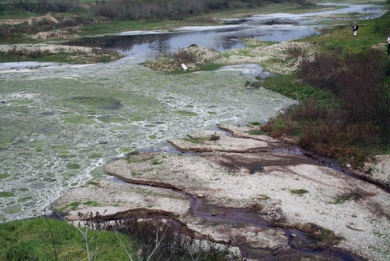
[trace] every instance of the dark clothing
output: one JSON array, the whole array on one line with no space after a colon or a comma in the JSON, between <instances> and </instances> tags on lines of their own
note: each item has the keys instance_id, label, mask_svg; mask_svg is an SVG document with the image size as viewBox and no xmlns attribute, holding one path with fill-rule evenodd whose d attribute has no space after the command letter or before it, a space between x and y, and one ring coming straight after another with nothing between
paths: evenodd
<instances>
[{"instance_id":1,"label":"dark clothing","mask_svg":"<svg viewBox=\"0 0 390 261\"><path fill-rule=\"evenodd\" d=\"M390 35L387 39L388 45L388 55L390 55Z\"/></svg>"},{"instance_id":2,"label":"dark clothing","mask_svg":"<svg viewBox=\"0 0 390 261\"><path fill-rule=\"evenodd\" d=\"M352 26L353 32L354 37L356 37L358 28L358 26L355 22Z\"/></svg>"}]
</instances>

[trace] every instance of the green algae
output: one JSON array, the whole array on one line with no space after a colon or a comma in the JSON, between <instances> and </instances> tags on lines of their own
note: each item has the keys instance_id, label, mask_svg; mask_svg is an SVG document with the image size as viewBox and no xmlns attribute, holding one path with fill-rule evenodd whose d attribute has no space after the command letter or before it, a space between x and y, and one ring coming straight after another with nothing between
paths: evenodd
<instances>
[{"instance_id":1,"label":"green algae","mask_svg":"<svg viewBox=\"0 0 390 261\"><path fill-rule=\"evenodd\" d=\"M108 123L118 123L127 122L127 120L121 117L109 116L100 116L102 117L98 117L97 119L103 122Z\"/></svg>"},{"instance_id":2,"label":"green algae","mask_svg":"<svg viewBox=\"0 0 390 261\"><path fill-rule=\"evenodd\" d=\"M181 110L182 111L176 111L176 113L182 116L183 116L191 117L196 116L200 115L194 112Z\"/></svg>"},{"instance_id":3,"label":"green algae","mask_svg":"<svg viewBox=\"0 0 390 261\"><path fill-rule=\"evenodd\" d=\"M14 205L7 207L3 209L4 214L16 214L22 212L22 208L23 209L21 204L18 204Z\"/></svg>"},{"instance_id":4,"label":"green algae","mask_svg":"<svg viewBox=\"0 0 390 261\"><path fill-rule=\"evenodd\" d=\"M65 166L69 169L80 169L81 165L80 167L80 164L74 163L69 163Z\"/></svg>"},{"instance_id":5,"label":"green algae","mask_svg":"<svg viewBox=\"0 0 390 261\"><path fill-rule=\"evenodd\" d=\"M0 198L13 197L14 197L15 194L12 192L0 192Z\"/></svg>"},{"instance_id":6,"label":"green algae","mask_svg":"<svg viewBox=\"0 0 390 261\"><path fill-rule=\"evenodd\" d=\"M0 174L0 179L4 179L10 176L9 174Z\"/></svg>"},{"instance_id":7,"label":"green algae","mask_svg":"<svg viewBox=\"0 0 390 261\"><path fill-rule=\"evenodd\" d=\"M29 195L35 200L21 201L23 208L23 216L31 216L36 209L45 209L53 198L73 187L77 187L86 183L92 177L101 177L105 173L100 165L116 156L128 153L134 150L159 146L172 137L181 137L196 130L212 127L217 123L237 123L236 119L241 121L262 119L275 115L275 108L280 108L290 104L291 100L274 93L260 90L252 92L240 87L247 80L246 76L230 73L203 72L172 75L157 73L143 67L129 64L128 59L114 63L100 64L80 68L68 66L61 68L62 74L51 73L56 69L47 68L30 72L21 72L4 75L4 83L0 91L0 97L28 97L32 102L23 106L0 106L0 146L5 147L0 152L2 160L2 173L10 176L1 176L0 191L7 191L11 188L17 190L26 186L30 188ZM0 213L7 204L12 205L11 199L17 201L27 196L17 192L13 198L2 198ZM12 214L4 214L6 219L17 218ZM248 107L249 103L257 106Z\"/></svg>"},{"instance_id":8,"label":"green algae","mask_svg":"<svg viewBox=\"0 0 390 261\"><path fill-rule=\"evenodd\" d=\"M72 103L79 104L89 109L95 109L114 110L119 110L122 106L121 101L120 101L116 99L103 97L85 97L81 96L79 97L72 97L72 98L68 100Z\"/></svg>"},{"instance_id":9,"label":"green algae","mask_svg":"<svg viewBox=\"0 0 390 261\"><path fill-rule=\"evenodd\" d=\"M69 116L64 118L64 123L73 124L94 124L95 122L94 120L89 118L89 117L74 115L76 116Z\"/></svg>"}]
</instances>

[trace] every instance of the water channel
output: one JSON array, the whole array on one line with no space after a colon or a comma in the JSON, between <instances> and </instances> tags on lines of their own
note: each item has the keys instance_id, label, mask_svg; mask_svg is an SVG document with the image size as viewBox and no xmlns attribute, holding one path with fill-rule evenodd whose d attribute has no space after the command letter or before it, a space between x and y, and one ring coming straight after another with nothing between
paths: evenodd
<instances>
[{"instance_id":1,"label":"water channel","mask_svg":"<svg viewBox=\"0 0 390 261\"><path fill-rule=\"evenodd\" d=\"M50 203L70 189L84 184L92 178L103 175L102 166L108 161L137 149L158 148L169 148L166 142L168 138L181 137L196 130L213 128L217 123L240 124L250 121L265 121L294 101L276 93L261 89L250 89L245 87L245 82L251 79L253 75L229 70L170 75L152 71L139 64L143 61L194 43L221 51L244 47L239 38L249 37L270 41L282 41L298 39L317 32L314 25L330 11L316 13L257 15L244 20L227 19L224 27L191 27L179 28L173 32L126 32L118 35L92 40L99 45L125 53L126 57L117 61L104 64L84 65L21 63L0 63L0 222L31 217L49 213L48 207ZM359 18L376 17L382 15L383 11L380 6L366 5L354 5L332 11L340 17L346 13L362 14ZM87 40L79 44L92 45ZM255 68L256 73L262 69Z\"/></svg>"}]
</instances>

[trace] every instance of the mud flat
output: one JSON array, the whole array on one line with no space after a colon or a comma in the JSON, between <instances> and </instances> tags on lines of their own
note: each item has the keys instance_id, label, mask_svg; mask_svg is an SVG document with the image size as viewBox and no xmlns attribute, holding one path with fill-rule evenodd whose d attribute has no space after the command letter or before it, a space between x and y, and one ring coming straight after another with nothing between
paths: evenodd
<instances>
[{"instance_id":1,"label":"mud flat","mask_svg":"<svg viewBox=\"0 0 390 261\"><path fill-rule=\"evenodd\" d=\"M105 165L107 176L100 180L91 182L82 187L74 189L53 203L52 208L63 215L67 220L75 222L91 219L91 213L97 213L107 221L134 217L142 219L149 213L159 214L161 218L169 218L184 225L196 237L216 243L233 247L237 256L249 259L272 260L290 257L325 258L329 260L390 260L390 194L385 190L377 186L344 174L331 168L324 166L301 154L288 152L284 144L265 135L261 135L256 127L238 127L225 125L219 127L221 131L210 130L189 134L188 138L179 138L168 141L182 153L154 152L139 152Z\"/></svg>"}]
</instances>

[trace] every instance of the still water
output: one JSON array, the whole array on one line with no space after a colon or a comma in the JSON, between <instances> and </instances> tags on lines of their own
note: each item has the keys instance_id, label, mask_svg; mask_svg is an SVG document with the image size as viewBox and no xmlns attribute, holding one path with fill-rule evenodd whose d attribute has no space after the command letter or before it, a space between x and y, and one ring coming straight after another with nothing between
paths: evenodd
<instances>
[{"instance_id":1,"label":"still water","mask_svg":"<svg viewBox=\"0 0 390 261\"><path fill-rule=\"evenodd\" d=\"M298 14L282 13L254 15L250 17L238 19L224 19L225 25L217 26L188 26L176 29L172 31L149 31L145 32L135 31L124 32L118 35L112 35L103 37L90 38L72 42L70 43L76 45L96 46L109 48L123 53L129 56L142 55L153 59L162 54L170 53L193 44L206 47L220 52L232 49L243 48L245 44L240 40L243 38L253 38L264 41L270 41L279 42L299 39L319 33L318 29L331 20L333 24L346 24L345 19L367 19L379 17L384 14L383 6L366 4L364 5L344 5L339 3L327 4L320 4L325 7L330 5L334 6L338 9Z\"/></svg>"},{"instance_id":2,"label":"still water","mask_svg":"<svg viewBox=\"0 0 390 261\"><path fill-rule=\"evenodd\" d=\"M49 204L70 189L84 184L94 177L103 175L102 167L104 163L138 149L159 148L170 149L166 142L169 138L180 137L197 130L213 128L217 123L240 124L250 121L265 121L294 101L276 93L261 89L245 88L245 82L252 79L253 75L241 73L238 69L171 75L153 71L138 64L162 52L171 51L194 43L221 51L228 49L242 47L240 37L252 37L263 40L280 41L295 39L306 36L315 30L313 24L320 15L316 13L300 15L284 14L255 16L244 21L227 20L228 24L222 27L192 27L180 28L173 32L153 32L149 34L137 32L128 32L96 41L99 45L118 50L126 54L125 58L111 63L79 66L63 64L9 63L0 64L0 222L36 216L47 213ZM358 7L359 12L365 12L372 16L382 13L381 9L366 5ZM252 71L261 72L261 67L252 67ZM345 12L350 12L353 7L346 8Z\"/></svg>"}]
</instances>

